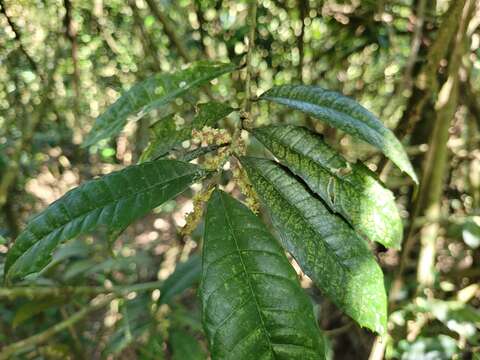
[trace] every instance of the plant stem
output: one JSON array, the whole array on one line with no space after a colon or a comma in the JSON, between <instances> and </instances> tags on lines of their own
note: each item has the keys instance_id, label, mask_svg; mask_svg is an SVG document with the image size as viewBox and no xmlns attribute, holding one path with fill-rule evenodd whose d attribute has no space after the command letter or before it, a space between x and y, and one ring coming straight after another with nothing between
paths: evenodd
<instances>
[{"instance_id":1,"label":"plant stem","mask_svg":"<svg viewBox=\"0 0 480 360\"><path fill-rule=\"evenodd\" d=\"M247 18L247 23L249 27L249 31L247 40L248 42L248 48L246 56L246 67L245 90L245 97L243 106L243 110L248 121L248 123L251 123L251 84L251 80L253 71L252 60L252 56L254 48L255 38L256 23L257 5L257 1L250 0L249 3Z\"/></svg>"},{"instance_id":2,"label":"plant stem","mask_svg":"<svg viewBox=\"0 0 480 360\"><path fill-rule=\"evenodd\" d=\"M146 0L147 4L152 12L153 16L161 23L166 34L170 41L176 49L181 58L182 58L188 63L193 60L186 48L180 40L176 33L175 25L173 25L167 15L164 14L160 9L156 1L152 0Z\"/></svg>"},{"instance_id":3,"label":"plant stem","mask_svg":"<svg viewBox=\"0 0 480 360\"><path fill-rule=\"evenodd\" d=\"M461 18L456 35L453 50L449 59L448 76L440 91L435 106L436 114L435 123L428 151L425 160L420 193L425 198L420 203L420 208L427 218L439 218L441 214L441 199L443 191L444 176L448 167L448 151L447 144L449 136L449 128L457 110L459 81L458 76L462 58L466 49L464 38L468 25L473 14L474 1L467 0L464 8L461 14ZM435 279L435 268L436 242L440 226L438 221L431 221L421 229L421 246L417 270L417 279L421 290L432 286Z\"/></svg>"},{"instance_id":4,"label":"plant stem","mask_svg":"<svg viewBox=\"0 0 480 360\"><path fill-rule=\"evenodd\" d=\"M118 295L121 295L136 291L137 292L153 290L159 288L163 283L163 281L155 281L150 282L121 286L115 286L111 288L107 288L99 286L77 286L47 287L27 287L5 288L0 288L0 299L6 299L13 300L20 297L23 297L31 299L36 299L44 297L63 297L71 295L93 295L109 293L114 293Z\"/></svg>"}]
</instances>

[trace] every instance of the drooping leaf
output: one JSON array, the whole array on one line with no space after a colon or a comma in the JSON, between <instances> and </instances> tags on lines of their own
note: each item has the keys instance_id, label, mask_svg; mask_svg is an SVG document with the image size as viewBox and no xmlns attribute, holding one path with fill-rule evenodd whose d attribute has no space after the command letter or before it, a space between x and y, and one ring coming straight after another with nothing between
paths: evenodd
<instances>
[{"instance_id":1,"label":"drooping leaf","mask_svg":"<svg viewBox=\"0 0 480 360\"><path fill-rule=\"evenodd\" d=\"M331 213L323 202L308 191L306 187L284 168L270 160L251 158L242 158L241 160L254 187L266 206L285 247L292 254L303 270L325 294L341 309L361 325L379 333L384 333L386 326L386 296L382 272L366 244L342 218Z\"/></svg>"},{"instance_id":2,"label":"drooping leaf","mask_svg":"<svg viewBox=\"0 0 480 360\"><path fill-rule=\"evenodd\" d=\"M324 349L321 335L318 329L310 301L300 287L295 273L280 246L256 216L245 206L222 191L216 190L209 201L207 209L204 241L201 295L204 325L213 359L324 359Z\"/></svg>"},{"instance_id":3,"label":"drooping leaf","mask_svg":"<svg viewBox=\"0 0 480 360\"><path fill-rule=\"evenodd\" d=\"M216 62L199 62L193 64L186 69L169 74L157 74L134 86L126 92L100 116L97 119L92 130L83 145L84 147L92 145L103 139L117 135L123 129L129 116L134 115L140 118L153 109L161 107L177 97L181 96L191 89L205 84L209 81L213 79L236 69L236 65Z\"/></svg>"},{"instance_id":4,"label":"drooping leaf","mask_svg":"<svg viewBox=\"0 0 480 360\"><path fill-rule=\"evenodd\" d=\"M178 264L173 272L165 281L160 289L160 297L158 301L161 304L169 303L175 296L180 294L185 290L200 281L201 273L201 257L197 255L192 255L186 262Z\"/></svg>"},{"instance_id":5,"label":"drooping leaf","mask_svg":"<svg viewBox=\"0 0 480 360\"><path fill-rule=\"evenodd\" d=\"M159 160L157 161L131 166L98 179L90 181L70 191L61 198L52 204L29 223L26 228L19 236L7 255L5 269L6 279L11 280L24 277L28 274L39 271L49 262L52 252L60 242L70 239L80 234L91 231L101 225L111 229L121 228L149 212L149 211L186 190L190 184L200 179L205 173L202 169L192 164L171 160Z\"/></svg>"},{"instance_id":6,"label":"drooping leaf","mask_svg":"<svg viewBox=\"0 0 480 360\"><path fill-rule=\"evenodd\" d=\"M149 145L142 154L141 161L145 161L157 158L164 155L175 147L180 146L182 142L191 138L192 130L195 129L201 130L204 126L214 126L217 122L231 113L234 109L225 104L212 101L208 103L203 103L198 105L198 114L193 120L191 124L183 125L177 125L177 121L172 114L158 121L150 127L152 135Z\"/></svg>"},{"instance_id":7,"label":"drooping leaf","mask_svg":"<svg viewBox=\"0 0 480 360\"><path fill-rule=\"evenodd\" d=\"M403 229L401 219L394 200L393 194L382 186L374 177L370 170L360 163L350 164L337 152L329 146L316 134L303 127L293 126L269 126L255 129L253 133L258 140L265 145L280 162L287 166L296 175L303 179L310 189L321 197L331 210L342 215L355 229L369 238L388 247L399 248L402 240Z\"/></svg>"},{"instance_id":8,"label":"drooping leaf","mask_svg":"<svg viewBox=\"0 0 480 360\"><path fill-rule=\"evenodd\" d=\"M342 130L349 134L362 140L378 148L403 171L406 172L418 185L418 180L406 153L401 144L390 129L384 126L382 122L370 112L354 100L336 92L326 90L317 86L293 85L283 85L285 86L274 87L262 95L261 99L272 101L304 112L311 115L316 118Z\"/></svg>"}]
</instances>

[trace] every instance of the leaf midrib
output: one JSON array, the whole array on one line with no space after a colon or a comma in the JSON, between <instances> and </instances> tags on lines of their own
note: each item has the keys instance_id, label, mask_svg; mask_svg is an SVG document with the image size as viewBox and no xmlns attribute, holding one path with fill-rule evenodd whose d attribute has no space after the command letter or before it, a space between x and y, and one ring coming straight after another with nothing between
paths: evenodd
<instances>
[{"instance_id":1,"label":"leaf midrib","mask_svg":"<svg viewBox=\"0 0 480 360\"><path fill-rule=\"evenodd\" d=\"M248 271L247 270L240 248L239 248L237 239L233 230L232 224L230 220L230 216L229 211L224 202L223 196L220 196L220 198L222 205L225 210L225 218L229 228L230 233L234 242L238 255L240 259L243 270L252 296L255 302L255 306L260 319L263 331L267 339L270 350L274 358L276 358L271 339L266 327L258 300L252 286L252 282Z\"/></svg>"},{"instance_id":2,"label":"leaf midrib","mask_svg":"<svg viewBox=\"0 0 480 360\"><path fill-rule=\"evenodd\" d=\"M327 175L335 179L342 185L351 187L353 191L360 195L370 206L377 208L376 202L371 199L371 197L364 193L362 190L365 190L359 185L355 184L352 180L347 177L343 177L333 172L330 172L330 169L329 169L318 162L307 154L304 154L297 149L289 146L280 140L277 140L276 142L286 148L289 149L297 155L303 157L304 157L327 173ZM344 210L340 208L338 212L345 216L349 216ZM351 164L352 172L356 172L355 164ZM298 176L303 177L300 173ZM286 160L280 159L283 161L287 162ZM298 168L302 168L299 165Z\"/></svg>"},{"instance_id":3,"label":"leaf midrib","mask_svg":"<svg viewBox=\"0 0 480 360\"><path fill-rule=\"evenodd\" d=\"M195 174L195 172L191 173L185 174L176 178L171 179L163 183L158 183L154 185L151 185L138 192L131 194L127 196L118 198L106 203L105 205L96 207L88 210L75 217L69 216L69 221L53 230L40 237L33 232L30 228L25 229L25 231L31 233L35 237L36 241L32 245L25 249L21 255L17 257L13 263L10 266L7 273L9 273L13 266L27 253L37 244L49 237L53 233L60 230L64 231L63 230L66 226L74 221L79 220L83 221L87 216L96 211L102 209L102 210L114 204L118 204L122 200L131 198L136 197L153 189L158 186L165 186L173 181L183 180L185 178ZM174 194L170 197L176 196L178 194ZM110 188L108 185L107 187L110 192ZM80 193L83 194L83 191Z\"/></svg>"},{"instance_id":4,"label":"leaf midrib","mask_svg":"<svg viewBox=\"0 0 480 360\"><path fill-rule=\"evenodd\" d=\"M387 135L390 129L385 128L386 131L382 132L374 127L370 124L360 119L354 117L345 112L340 111L329 107L324 105L320 105L313 103L301 100L296 99L292 99L282 96L265 96L264 99L271 100L278 102L283 105L289 106L288 102L299 104L308 104L308 106L321 108L325 110L330 111L336 115L344 116L348 118L353 120L353 122L357 122L363 124L370 130L374 132L377 136L380 135L380 137ZM375 139L375 146L379 147L380 149L384 149L386 145L385 143L382 144L382 139ZM295 109L302 112L302 110L296 107L299 105L295 105ZM365 139L361 139L369 143L371 143ZM314 114L315 118L320 115ZM318 119L322 121L324 120ZM381 122L382 126L384 126Z\"/></svg>"},{"instance_id":5,"label":"leaf midrib","mask_svg":"<svg viewBox=\"0 0 480 360\"><path fill-rule=\"evenodd\" d=\"M316 230L310 223L306 217L293 205L290 202L283 194L275 184L271 182L261 173L257 170L257 174L261 177L274 188L281 198L288 203L295 213L296 213L301 217L304 222L309 228L311 230L316 234L318 234ZM338 255L333 250L328 242L324 241L323 242L330 251L334 256L338 264L350 275L351 273L350 269L343 264L340 260ZM332 235L324 236L326 238L335 234L330 234Z\"/></svg>"}]
</instances>

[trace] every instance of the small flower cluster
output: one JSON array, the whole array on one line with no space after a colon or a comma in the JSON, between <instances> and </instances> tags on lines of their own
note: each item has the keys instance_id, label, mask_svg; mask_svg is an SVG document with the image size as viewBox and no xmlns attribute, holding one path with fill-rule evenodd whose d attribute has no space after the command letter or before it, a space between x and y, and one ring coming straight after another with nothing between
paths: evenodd
<instances>
[{"instance_id":1,"label":"small flower cluster","mask_svg":"<svg viewBox=\"0 0 480 360\"><path fill-rule=\"evenodd\" d=\"M203 147L211 145L224 145L232 142L232 137L228 131L224 129L217 129L206 126L201 130L192 129L192 143ZM206 169L214 171L222 167L232 152L231 147L222 147L214 154L210 154L206 155L203 165Z\"/></svg>"},{"instance_id":2,"label":"small flower cluster","mask_svg":"<svg viewBox=\"0 0 480 360\"><path fill-rule=\"evenodd\" d=\"M255 214L259 214L260 206L257 195L254 190L252 185L249 180L248 177L243 168L235 167L233 170L233 178L236 183L239 187L240 191L246 196L245 203Z\"/></svg>"},{"instance_id":3,"label":"small flower cluster","mask_svg":"<svg viewBox=\"0 0 480 360\"><path fill-rule=\"evenodd\" d=\"M211 185L211 187L204 191L202 191L194 195L193 200L193 208L192 212L188 213L186 216L186 225L182 228L181 233L183 236L189 235L193 232L198 225L201 220L205 203L208 201L215 187Z\"/></svg>"},{"instance_id":4,"label":"small flower cluster","mask_svg":"<svg viewBox=\"0 0 480 360\"><path fill-rule=\"evenodd\" d=\"M192 143L202 146L206 146L215 144L216 145L222 145L231 142L232 138L228 131L224 129L218 129L207 126L204 126L202 130L192 129Z\"/></svg>"}]
</instances>

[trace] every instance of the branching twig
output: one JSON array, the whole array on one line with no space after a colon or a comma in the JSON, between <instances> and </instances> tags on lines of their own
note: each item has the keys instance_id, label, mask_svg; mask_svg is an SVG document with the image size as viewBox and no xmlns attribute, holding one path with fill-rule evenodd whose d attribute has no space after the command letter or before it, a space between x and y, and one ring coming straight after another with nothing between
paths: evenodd
<instances>
[{"instance_id":1,"label":"branching twig","mask_svg":"<svg viewBox=\"0 0 480 360\"><path fill-rule=\"evenodd\" d=\"M130 292L138 292L147 291L159 288L163 282L159 281L152 281L154 282L149 282L130 285L116 286L109 288L98 286L76 286L44 287L37 287L33 286L25 287L0 288L0 299L4 299L13 300L17 298L23 297L31 299L37 299L45 297L66 297L74 295L94 295L112 293L120 295L126 294Z\"/></svg>"},{"instance_id":2,"label":"branching twig","mask_svg":"<svg viewBox=\"0 0 480 360\"><path fill-rule=\"evenodd\" d=\"M147 3L155 18L161 23L166 34L172 44L176 48L178 53L186 62L190 62L193 60L185 47L176 34L176 30L168 18L159 8L157 4L154 0L146 0Z\"/></svg>"},{"instance_id":3,"label":"branching twig","mask_svg":"<svg viewBox=\"0 0 480 360\"><path fill-rule=\"evenodd\" d=\"M256 20L257 8L257 1L250 0L247 17L247 23L249 27L249 31L247 40L248 42L248 48L246 58L246 66L245 89L245 97L243 107L244 116L248 123L252 123L251 114L251 80L253 71L252 58L254 48L255 44Z\"/></svg>"},{"instance_id":4,"label":"branching twig","mask_svg":"<svg viewBox=\"0 0 480 360\"><path fill-rule=\"evenodd\" d=\"M24 46L22 42L22 37L20 32L12 18L8 15L4 1L5 0L0 0L0 11L5 17L14 34L15 34L15 40L17 41L18 45L19 48L26 58L33 70L41 77L41 73L40 75L38 71L38 66L31 56L29 55Z\"/></svg>"}]
</instances>

